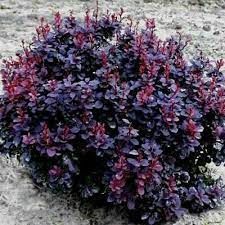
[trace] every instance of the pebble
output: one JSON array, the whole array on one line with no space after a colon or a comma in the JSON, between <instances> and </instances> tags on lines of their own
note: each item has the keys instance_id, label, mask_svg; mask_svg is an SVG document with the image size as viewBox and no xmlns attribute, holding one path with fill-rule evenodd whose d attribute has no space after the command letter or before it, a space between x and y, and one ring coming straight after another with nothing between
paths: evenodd
<instances>
[{"instance_id":1,"label":"pebble","mask_svg":"<svg viewBox=\"0 0 225 225\"><path fill-rule=\"evenodd\" d=\"M216 31L212 34L215 35L219 35L220 33L220 31Z\"/></svg>"},{"instance_id":2,"label":"pebble","mask_svg":"<svg viewBox=\"0 0 225 225\"><path fill-rule=\"evenodd\" d=\"M199 0L198 3L200 6L205 6L205 4L204 0Z\"/></svg>"},{"instance_id":3,"label":"pebble","mask_svg":"<svg viewBox=\"0 0 225 225\"><path fill-rule=\"evenodd\" d=\"M205 6L205 1L203 0L190 0L187 2L191 5L194 5Z\"/></svg>"},{"instance_id":4,"label":"pebble","mask_svg":"<svg viewBox=\"0 0 225 225\"><path fill-rule=\"evenodd\" d=\"M177 30L181 30L182 29L182 25L178 24L177 24L173 27Z\"/></svg>"},{"instance_id":5,"label":"pebble","mask_svg":"<svg viewBox=\"0 0 225 225\"><path fill-rule=\"evenodd\" d=\"M210 31L211 29L210 25L204 25L203 28L204 31Z\"/></svg>"},{"instance_id":6,"label":"pebble","mask_svg":"<svg viewBox=\"0 0 225 225\"><path fill-rule=\"evenodd\" d=\"M9 7L4 5L0 5L0 9L3 10L8 9L12 9Z\"/></svg>"},{"instance_id":7,"label":"pebble","mask_svg":"<svg viewBox=\"0 0 225 225\"><path fill-rule=\"evenodd\" d=\"M196 0L189 0L188 3L188 4L192 5L196 5L197 4Z\"/></svg>"},{"instance_id":8,"label":"pebble","mask_svg":"<svg viewBox=\"0 0 225 225\"><path fill-rule=\"evenodd\" d=\"M38 20L39 18L37 14L28 14L27 17L28 19L33 20Z\"/></svg>"}]
</instances>

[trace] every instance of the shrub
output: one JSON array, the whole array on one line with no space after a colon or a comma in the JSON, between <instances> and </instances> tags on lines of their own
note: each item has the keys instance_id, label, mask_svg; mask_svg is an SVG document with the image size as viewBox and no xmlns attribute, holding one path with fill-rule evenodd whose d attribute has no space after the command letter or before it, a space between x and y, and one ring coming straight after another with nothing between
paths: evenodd
<instances>
[{"instance_id":1,"label":"shrub","mask_svg":"<svg viewBox=\"0 0 225 225\"><path fill-rule=\"evenodd\" d=\"M74 18L72 14L63 19L58 12L51 26L42 19L32 43L27 47L23 46L23 53L17 54L17 58L5 60L1 73L3 78L4 92L1 98L0 108L1 140L1 152L16 156L29 168L35 182L46 185L54 190L75 191L85 198L103 198L113 204L126 206L132 213L150 225L179 218L185 211L200 212L208 208L215 208L224 198L224 187L220 179L213 179L207 168L207 163L213 162L218 165L224 163L225 149L224 143L225 139L225 98L224 75L221 71L223 60L212 62L200 54L190 60L185 59L183 51L189 40L179 35L162 41L155 35L155 22L152 18L146 21L146 27L140 31L121 11L118 15L108 13L100 17L96 14L91 15L88 11L83 22Z\"/></svg>"}]
</instances>

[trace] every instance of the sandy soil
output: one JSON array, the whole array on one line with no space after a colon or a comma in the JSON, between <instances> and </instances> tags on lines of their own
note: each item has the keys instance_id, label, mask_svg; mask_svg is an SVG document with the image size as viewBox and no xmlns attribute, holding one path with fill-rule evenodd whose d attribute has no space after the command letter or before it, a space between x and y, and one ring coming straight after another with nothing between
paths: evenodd
<instances>
[{"instance_id":1,"label":"sandy soil","mask_svg":"<svg viewBox=\"0 0 225 225\"><path fill-rule=\"evenodd\" d=\"M101 208L94 209L86 204L82 203L72 196L63 196L59 197L53 194L37 188L33 184L25 170L15 161L8 161L5 157L0 157L0 225L129 225L133 225L126 218L114 209L104 210ZM180 1L158 0L99 0L99 5L101 10L109 9L116 10L123 7L127 13L132 15L137 19L143 19L147 17L155 17L158 25L158 33L160 37L164 38L179 31L192 37L192 42L187 51L187 55L191 55L199 49L212 58L225 58L225 0L178 0ZM82 17L83 11L89 7L91 9L95 8L95 1L81 0L59 0L55 1L51 0L0 0L0 59L14 55L16 51L21 49L20 45L22 39L30 40L40 17L43 16L50 19L52 14L57 11L65 13L72 9L77 17ZM210 211L199 215L186 215L175 225L212 225L216 224L221 225L225 224L225 206L219 209ZM225 169L221 168L214 168L216 176L221 175L225 178Z\"/></svg>"}]
</instances>

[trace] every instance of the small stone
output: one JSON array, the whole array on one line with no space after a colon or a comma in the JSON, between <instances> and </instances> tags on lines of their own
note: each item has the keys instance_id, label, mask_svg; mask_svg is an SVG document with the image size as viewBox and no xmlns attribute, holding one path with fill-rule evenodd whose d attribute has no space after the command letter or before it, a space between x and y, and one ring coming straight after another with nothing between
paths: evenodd
<instances>
[{"instance_id":1,"label":"small stone","mask_svg":"<svg viewBox=\"0 0 225 225\"><path fill-rule=\"evenodd\" d=\"M178 24L177 24L173 27L177 30L181 30L182 29L182 25Z\"/></svg>"},{"instance_id":2,"label":"small stone","mask_svg":"<svg viewBox=\"0 0 225 225\"><path fill-rule=\"evenodd\" d=\"M220 33L220 31L216 31L212 34L215 35L219 35Z\"/></svg>"},{"instance_id":3,"label":"small stone","mask_svg":"<svg viewBox=\"0 0 225 225\"><path fill-rule=\"evenodd\" d=\"M210 31L211 29L210 25L204 25L203 28L204 31Z\"/></svg>"},{"instance_id":4,"label":"small stone","mask_svg":"<svg viewBox=\"0 0 225 225\"><path fill-rule=\"evenodd\" d=\"M199 47L200 49L200 44L195 44L194 47L198 49Z\"/></svg>"},{"instance_id":5,"label":"small stone","mask_svg":"<svg viewBox=\"0 0 225 225\"><path fill-rule=\"evenodd\" d=\"M194 5L205 6L205 0L190 0L188 2L190 5Z\"/></svg>"},{"instance_id":6,"label":"small stone","mask_svg":"<svg viewBox=\"0 0 225 225\"><path fill-rule=\"evenodd\" d=\"M38 20L39 18L37 14L28 14L27 17L28 19L33 20Z\"/></svg>"},{"instance_id":7,"label":"small stone","mask_svg":"<svg viewBox=\"0 0 225 225\"><path fill-rule=\"evenodd\" d=\"M198 3L194 0L189 0L188 3L188 4L192 5L196 5Z\"/></svg>"},{"instance_id":8,"label":"small stone","mask_svg":"<svg viewBox=\"0 0 225 225\"><path fill-rule=\"evenodd\" d=\"M148 3L152 2L152 0L144 0L144 3Z\"/></svg>"},{"instance_id":9,"label":"small stone","mask_svg":"<svg viewBox=\"0 0 225 225\"><path fill-rule=\"evenodd\" d=\"M203 0L199 0L198 3L200 6L205 6L205 2Z\"/></svg>"},{"instance_id":10,"label":"small stone","mask_svg":"<svg viewBox=\"0 0 225 225\"><path fill-rule=\"evenodd\" d=\"M0 5L0 9L4 10L5 9L12 9L9 7L4 5Z\"/></svg>"}]
</instances>

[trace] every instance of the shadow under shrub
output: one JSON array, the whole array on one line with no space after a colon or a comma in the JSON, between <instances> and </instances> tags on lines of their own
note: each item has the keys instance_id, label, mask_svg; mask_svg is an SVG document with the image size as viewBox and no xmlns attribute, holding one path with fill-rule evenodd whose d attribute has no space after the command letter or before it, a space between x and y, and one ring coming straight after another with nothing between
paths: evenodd
<instances>
[{"instance_id":1,"label":"shadow under shrub","mask_svg":"<svg viewBox=\"0 0 225 225\"><path fill-rule=\"evenodd\" d=\"M4 91L0 101L0 120L1 152L11 155L16 155L29 169L35 182L48 186L54 190L78 192L84 198L104 199L111 204L126 206L138 220L146 221L149 225L179 218L185 211L198 212L218 206L224 198L224 186L220 180L213 179L207 169L207 164L213 162L219 165L224 162L225 150L224 142L225 138L225 88L224 83L225 77L221 70L224 64L222 60L213 62L199 54L191 60L184 59L183 51L189 40L178 35L163 41L155 35L155 23L153 19L146 20L146 28L139 30L132 24L132 20L125 18L122 11L117 14L107 14L101 17L94 13L92 17L88 11L83 22L75 19L72 14L64 18L57 12L54 21L51 26L42 19L32 43L13 59L4 60L1 72Z\"/></svg>"}]
</instances>

